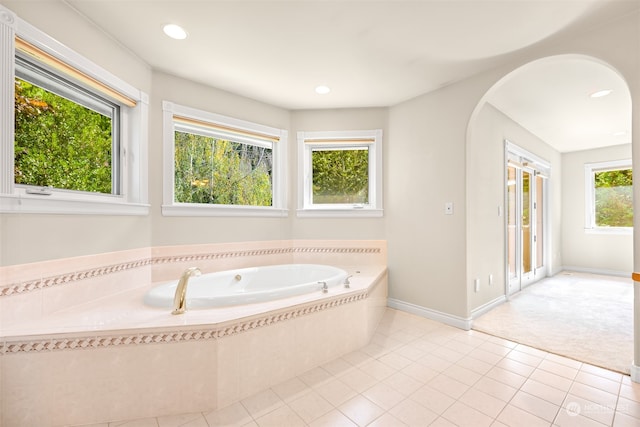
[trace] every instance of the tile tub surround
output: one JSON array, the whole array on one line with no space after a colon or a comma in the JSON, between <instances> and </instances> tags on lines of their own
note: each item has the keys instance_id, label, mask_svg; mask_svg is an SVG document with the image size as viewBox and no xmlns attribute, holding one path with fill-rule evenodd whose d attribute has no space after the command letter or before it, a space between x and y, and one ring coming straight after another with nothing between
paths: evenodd
<instances>
[{"instance_id":1,"label":"tile tub surround","mask_svg":"<svg viewBox=\"0 0 640 427\"><path fill-rule=\"evenodd\" d=\"M281 301L217 310L192 310L181 316L172 316L165 310L141 307L139 300L149 286L135 288L47 315L46 322L33 321L3 325L0 347L1 425L67 425L214 409L234 402L273 384L299 374L364 345L369 341L386 306L387 286L386 267L372 264L358 267L350 289L341 289L328 295L314 294ZM297 251L305 256L312 253L349 259L351 248L293 246L278 249L279 253L294 259ZM357 250L353 256L361 258L365 251ZM68 287L66 282L60 286L51 286L50 290ZM379 258L382 249L378 248L371 254ZM17 296L36 295L37 291L21 293ZM4 296L0 300L11 300L13 296ZM342 266L349 271L356 267Z\"/></svg>"}]
</instances>

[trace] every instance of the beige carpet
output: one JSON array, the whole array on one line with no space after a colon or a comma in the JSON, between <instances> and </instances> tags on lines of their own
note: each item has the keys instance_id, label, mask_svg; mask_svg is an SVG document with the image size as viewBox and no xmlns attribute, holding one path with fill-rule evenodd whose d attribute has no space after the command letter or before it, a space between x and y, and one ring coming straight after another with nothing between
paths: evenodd
<instances>
[{"instance_id":1,"label":"beige carpet","mask_svg":"<svg viewBox=\"0 0 640 427\"><path fill-rule=\"evenodd\" d=\"M595 275L582 273L563 272L553 277L544 279L526 288L508 301L473 321L473 329L570 358L627 374L633 361L633 280L619 277Z\"/></svg>"}]
</instances>

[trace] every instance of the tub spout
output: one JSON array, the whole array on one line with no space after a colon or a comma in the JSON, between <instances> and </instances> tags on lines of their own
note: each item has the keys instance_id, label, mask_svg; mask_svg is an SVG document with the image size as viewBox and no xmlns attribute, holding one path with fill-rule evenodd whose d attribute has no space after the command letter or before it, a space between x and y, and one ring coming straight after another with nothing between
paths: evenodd
<instances>
[{"instance_id":1,"label":"tub spout","mask_svg":"<svg viewBox=\"0 0 640 427\"><path fill-rule=\"evenodd\" d=\"M179 314L183 314L186 310L186 295L188 282L190 277L195 276L200 276L202 271L197 267L191 267L184 271L180 279L177 287L175 292L173 309L172 314L176 315Z\"/></svg>"},{"instance_id":2,"label":"tub spout","mask_svg":"<svg viewBox=\"0 0 640 427\"><path fill-rule=\"evenodd\" d=\"M350 280L349 280L352 276L353 275L348 275L345 279L343 283L345 288L350 288Z\"/></svg>"},{"instance_id":3,"label":"tub spout","mask_svg":"<svg viewBox=\"0 0 640 427\"><path fill-rule=\"evenodd\" d=\"M323 293L327 293L328 291L328 286L326 282L324 281L319 281L318 284L322 285L321 289Z\"/></svg>"}]
</instances>

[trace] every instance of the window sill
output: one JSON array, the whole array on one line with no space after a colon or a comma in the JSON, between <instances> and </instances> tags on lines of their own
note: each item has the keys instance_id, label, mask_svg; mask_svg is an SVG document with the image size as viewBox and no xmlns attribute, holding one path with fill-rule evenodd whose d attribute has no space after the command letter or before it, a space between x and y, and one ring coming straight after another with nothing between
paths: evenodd
<instances>
[{"instance_id":1,"label":"window sill","mask_svg":"<svg viewBox=\"0 0 640 427\"><path fill-rule=\"evenodd\" d=\"M596 227L594 228L585 228L585 233L588 234L611 235L626 235L633 236L633 227Z\"/></svg>"},{"instance_id":2,"label":"window sill","mask_svg":"<svg viewBox=\"0 0 640 427\"><path fill-rule=\"evenodd\" d=\"M129 203L121 201L120 199L111 201L107 200L101 201L72 200L59 198L51 199L46 196L6 195L0 195L0 213L31 214L62 214L85 215L121 215L144 216L149 214L149 205L141 203Z\"/></svg>"},{"instance_id":3,"label":"window sill","mask_svg":"<svg viewBox=\"0 0 640 427\"><path fill-rule=\"evenodd\" d=\"M173 205L162 205L162 216L207 217L288 217L288 210L284 209L269 207L247 206L219 205L180 204Z\"/></svg>"},{"instance_id":4,"label":"window sill","mask_svg":"<svg viewBox=\"0 0 640 427\"><path fill-rule=\"evenodd\" d=\"M356 218L372 218L383 217L383 209L297 209L297 217L319 217L338 218L342 217L347 218L351 217Z\"/></svg>"}]
</instances>

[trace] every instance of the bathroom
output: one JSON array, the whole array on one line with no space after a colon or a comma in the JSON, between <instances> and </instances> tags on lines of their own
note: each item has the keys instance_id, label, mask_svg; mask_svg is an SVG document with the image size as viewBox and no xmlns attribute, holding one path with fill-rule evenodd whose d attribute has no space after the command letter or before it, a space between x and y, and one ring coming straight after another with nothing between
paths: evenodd
<instances>
[{"instance_id":1,"label":"bathroom","mask_svg":"<svg viewBox=\"0 0 640 427\"><path fill-rule=\"evenodd\" d=\"M143 214L123 215L95 214L86 215L19 213L0 213L0 267L37 263L52 269L41 274L46 277L82 270L82 257L124 253L122 260L153 258L153 251L171 250L191 252L208 245L221 252L258 248L263 241L274 247L293 247L309 244L315 247L383 247L389 280L389 305L468 329L475 311L501 298L501 289L481 285L479 293L473 290L473 277L494 275L496 283L504 282L503 259L485 261L475 235L484 229L502 233L500 221L487 226L485 221L475 221L475 212L492 211L503 202L502 188L490 192L471 176L474 148L468 144L470 118L481 100L494 84L515 69L537 59L555 55L579 53L605 61L625 76L634 104L640 100L637 15L626 16L611 25L539 47L504 64L429 93L386 107L289 110L152 69L138 58L89 23L63 1L32 2L2 1L3 5L40 30L68 46L148 95L147 209ZM163 215L163 155L162 102L167 101L288 131L286 187L288 213L282 216L265 217L203 216L184 217ZM382 129L383 189L383 216L366 217L303 217L296 214L299 199L296 132L302 131L351 131L366 129ZM561 236L555 234L553 260L558 269L563 265ZM640 127L640 113L633 111L633 127ZM453 215L444 215L445 203L453 203ZM420 170L420 180L405 171ZM426 186L424 182L437 182L438 186ZM552 161L562 162L558 154ZM75 263L76 270L65 269Z\"/></svg>"}]
</instances>

